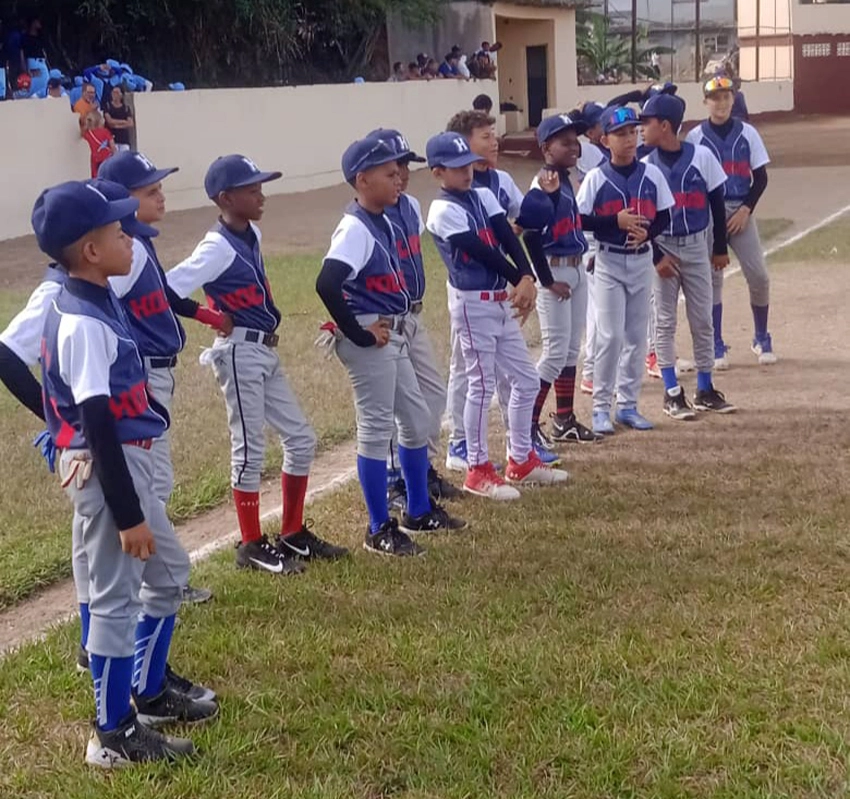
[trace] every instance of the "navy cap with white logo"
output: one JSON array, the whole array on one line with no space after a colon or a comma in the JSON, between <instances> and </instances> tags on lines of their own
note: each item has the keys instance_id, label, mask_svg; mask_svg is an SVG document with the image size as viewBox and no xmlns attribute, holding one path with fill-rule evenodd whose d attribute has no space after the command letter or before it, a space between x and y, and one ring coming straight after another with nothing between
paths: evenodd
<instances>
[{"instance_id":1,"label":"navy cap with white logo","mask_svg":"<svg viewBox=\"0 0 850 799\"><path fill-rule=\"evenodd\" d=\"M398 131L394 129L387 129L379 128L366 135L370 137L374 136L389 141L396 149L398 156L397 160L401 162L408 162L425 163L426 159L420 156L411 150L407 139Z\"/></svg>"},{"instance_id":2,"label":"navy cap with white logo","mask_svg":"<svg viewBox=\"0 0 850 799\"><path fill-rule=\"evenodd\" d=\"M138 199L132 198L110 200L92 184L79 181L71 181L46 189L37 199L32 213L31 222L40 249L55 260L61 261L63 250L90 232L120 220L136 212L139 205Z\"/></svg>"},{"instance_id":3,"label":"navy cap with white logo","mask_svg":"<svg viewBox=\"0 0 850 799\"><path fill-rule=\"evenodd\" d=\"M122 151L103 162L98 171L98 178L118 183L131 191L158 183L171 174L178 171L177 167L157 169L152 162L139 152Z\"/></svg>"},{"instance_id":4,"label":"navy cap with white logo","mask_svg":"<svg viewBox=\"0 0 850 799\"><path fill-rule=\"evenodd\" d=\"M344 177L347 182L353 181L358 174L378 166L399 160L400 147L390 134L395 134L395 131L385 131L377 130L352 143L343 153L341 166Z\"/></svg>"},{"instance_id":5,"label":"navy cap with white logo","mask_svg":"<svg viewBox=\"0 0 850 799\"><path fill-rule=\"evenodd\" d=\"M428 166L432 168L438 167L459 168L478 162L484 161L484 158L471 152L467 140L460 134L453 132L445 132L434 136L427 142L426 151Z\"/></svg>"},{"instance_id":6,"label":"navy cap with white logo","mask_svg":"<svg viewBox=\"0 0 850 799\"><path fill-rule=\"evenodd\" d=\"M542 144L563 130L574 129L577 135L581 135L586 132L589 127L588 123L576 113L575 115L566 113L547 117L543 119L537 129L537 139L539 144Z\"/></svg>"},{"instance_id":7,"label":"navy cap with white logo","mask_svg":"<svg viewBox=\"0 0 850 799\"><path fill-rule=\"evenodd\" d=\"M222 192L247 186L276 180L282 177L282 173L278 171L269 172L260 170L258 166L250 159L242 155L234 154L220 157L211 164L206 174L204 184L205 190L209 198L215 200Z\"/></svg>"},{"instance_id":8,"label":"navy cap with white logo","mask_svg":"<svg viewBox=\"0 0 850 799\"><path fill-rule=\"evenodd\" d=\"M589 127L594 127L600 120L602 114L605 109L605 106L597 102L587 102L582 106L581 111L582 117Z\"/></svg>"},{"instance_id":9,"label":"navy cap with white logo","mask_svg":"<svg viewBox=\"0 0 850 799\"><path fill-rule=\"evenodd\" d=\"M601 122L604 134L608 134L621 129L640 125L640 121L636 113L632 108L626 107L609 107L604 110L601 117Z\"/></svg>"}]
</instances>

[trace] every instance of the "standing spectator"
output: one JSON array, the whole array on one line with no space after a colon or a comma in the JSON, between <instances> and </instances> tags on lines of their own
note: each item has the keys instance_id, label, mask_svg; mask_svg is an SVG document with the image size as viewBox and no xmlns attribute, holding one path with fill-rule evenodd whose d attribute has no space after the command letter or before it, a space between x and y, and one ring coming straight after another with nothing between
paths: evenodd
<instances>
[{"instance_id":1,"label":"standing spectator","mask_svg":"<svg viewBox=\"0 0 850 799\"><path fill-rule=\"evenodd\" d=\"M115 142L112 134L104 125L103 116L96 109L87 114L84 120L85 129L82 135L90 146L91 154L91 168L92 178L96 178L101 164L117 152Z\"/></svg>"},{"instance_id":2,"label":"standing spectator","mask_svg":"<svg viewBox=\"0 0 850 799\"><path fill-rule=\"evenodd\" d=\"M459 56L457 67L459 77L460 77L466 80L469 80L471 76L470 70L467 64L467 56L463 54Z\"/></svg>"},{"instance_id":3,"label":"standing spectator","mask_svg":"<svg viewBox=\"0 0 850 799\"><path fill-rule=\"evenodd\" d=\"M29 59L45 59L46 56L42 33L43 24L39 16L35 15L27 19L26 28L21 38L21 46L24 60Z\"/></svg>"},{"instance_id":4,"label":"standing spectator","mask_svg":"<svg viewBox=\"0 0 850 799\"><path fill-rule=\"evenodd\" d=\"M393 65L392 72L387 82L403 82L407 80L407 74L403 67L402 62L395 62Z\"/></svg>"},{"instance_id":5,"label":"standing spectator","mask_svg":"<svg viewBox=\"0 0 850 799\"><path fill-rule=\"evenodd\" d=\"M5 55L8 66L8 81L10 86L15 87L17 77L27 71L23 48L23 40L25 25L25 21L22 19L10 27L5 37Z\"/></svg>"},{"instance_id":6,"label":"standing spectator","mask_svg":"<svg viewBox=\"0 0 850 799\"><path fill-rule=\"evenodd\" d=\"M657 51L653 51L650 58L651 62L651 68L654 76L658 79L661 75L661 71L660 67L661 61L660 56Z\"/></svg>"},{"instance_id":7,"label":"standing spectator","mask_svg":"<svg viewBox=\"0 0 850 799\"><path fill-rule=\"evenodd\" d=\"M81 97L73 106L73 112L78 114L81 133L85 131L86 127L86 116L93 111L99 111L99 104L96 97L96 90L94 84L88 83L84 85Z\"/></svg>"},{"instance_id":8,"label":"standing spectator","mask_svg":"<svg viewBox=\"0 0 850 799\"><path fill-rule=\"evenodd\" d=\"M489 116L491 113L493 106L493 100L486 94L479 94L474 98L472 106L474 110L482 111Z\"/></svg>"},{"instance_id":9,"label":"standing spectator","mask_svg":"<svg viewBox=\"0 0 850 799\"><path fill-rule=\"evenodd\" d=\"M113 86L104 110L106 126L113 134L117 151L131 150L131 131L134 127L134 121L132 113L125 103L123 89L119 86Z\"/></svg>"},{"instance_id":10,"label":"standing spectator","mask_svg":"<svg viewBox=\"0 0 850 799\"><path fill-rule=\"evenodd\" d=\"M444 78L459 78L460 76L457 65L458 63L458 57L452 53L448 53L440 65L438 70L440 75Z\"/></svg>"}]
</instances>

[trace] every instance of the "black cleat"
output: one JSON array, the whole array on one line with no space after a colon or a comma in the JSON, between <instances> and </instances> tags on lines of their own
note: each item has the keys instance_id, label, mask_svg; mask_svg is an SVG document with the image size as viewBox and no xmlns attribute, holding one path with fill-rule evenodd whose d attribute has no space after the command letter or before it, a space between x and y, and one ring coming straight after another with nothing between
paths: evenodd
<instances>
[{"instance_id":1,"label":"black cleat","mask_svg":"<svg viewBox=\"0 0 850 799\"><path fill-rule=\"evenodd\" d=\"M76 670L80 673L89 673L89 657L86 649L81 644L78 650L76 662Z\"/></svg>"},{"instance_id":2,"label":"black cleat","mask_svg":"<svg viewBox=\"0 0 850 799\"><path fill-rule=\"evenodd\" d=\"M664 392L663 409L664 413L675 420L684 421L696 420L697 414L689 402L682 387L678 386L672 393L668 390Z\"/></svg>"},{"instance_id":3,"label":"black cleat","mask_svg":"<svg viewBox=\"0 0 850 799\"><path fill-rule=\"evenodd\" d=\"M178 691L166 681L165 687L160 693L152 697L139 697L134 694L133 699L137 712L138 721L150 728L172 723L195 724L209 720L218 715L219 707L215 701L194 699Z\"/></svg>"},{"instance_id":4,"label":"black cleat","mask_svg":"<svg viewBox=\"0 0 850 799\"><path fill-rule=\"evenodd\" d=\"M299 532L291 535L277 537L276 546L279 551L306 561L318 560L336 561L349 555L348 549L335 545L320 538L314 534L308 525L304 524Z\"/></svg>"},{"instance_id":5,"label":"black cleat","mask_svg":"<svg viewBox=\"0 0 850 799\"><path fill-rule=\"evenodd\" d=\"M699 410L704 411L711 411L722 414L732 413L738 410L734 405L726 401L724 394L717 390L712 385L709 390L701 391L697 391L694 400L694 407Z\"/></svg>"},{"instance_id":6,"label":"black cleat","mask_svg":"<svg viewBox=\"0 0 850 799\"><path fill-rule=\"evenodd\" d=\"M433 466L429 466L428 475L428 489L431 497L434 502L450 500L454 500L463 496L462 491L453 485L439 474ZM400 510L406 511L406 506Z\"/></svg>"},{"instance_id":7,"label":"black cleat","mask_svg":"<svg viewBox=\"0 0 850 799\"><path fill-rule=\"evenodd\" d=\"M433 502L431 511L418 517L412 517L405 513L399 526L400 530L409 535L445 531L456 531L465 529L468 525L466 521L450 516L446 510Z\"/></svg>"},{"instance_id":8,"label":"black cleat","mask_svg":"<svg viewBox=\"0 0 850 799\"><path fill-rule=\"evenodd\" d=\"M106 732L99 730L95 725L88 743L85 760L87 764L104 769L118 768L137 763L165 760L172 761L195 754L195 748L191 740L171 737L149 728L138 721L135 713L131 713L125 721L116 729Z\"/></svg>"},{"instance_id":9,"label":"black cleat","mask_svg":"<svg viewBox=\"0 0 850 799\"><path fill-rule=\"evenodd\" d=\"M532 444L536 449L551 452L554 448L554 443L539 424L532 425L532 432L531 436L532 440Z\"/></svg>"},{"instance_id":10,"label":"black cleat","mask_svg":"<svg viewBox=\"0 0 850 799\"><path fill-rule=\"evenodd\" d=\"M215 702L217 698L216 694L211 689L201 685L196 685L186 678L173 671L169 664L166 664L165 679L165 685L193 700L202 701Z\"/></svg>"},{"instance_id":11,"label":"black cleat","mask_svg":"<svg viewBox=\"0 0 850 799\"><path fill-rule=\"evenodd\" d=\"M567 416L551 415L552 421L552 433L551 440L558 443L596 443L602 440L604 436L593 431L577 421L575 414L571 413Z\"/></svg>"},{"instance_id":12,"label":"black cleat","mask_svg":"<svg viewBox=\"0 0 850 799\"><path fill-rule=\"evenodd\" d=\"M409 538L405 533L400 530L396 519L391 518L375 533L367 532L363 546L366 551L382 555L400 557L409 557L423 555L425 550Z\"/></svg>"},{"instance_id":13,"label":"black cleat","mask_svg":"<svg viewBox=\"0 0 850 799\"><path fill-rule=\"evenodd\" d=\"M202 604L211 600L213 596L212 591L206 588L199 588L188 585L183 588L182 595L182 602L186 604Z\"/></svg>"},{"instance_id":14,"label":"black cleat","mask_svg":"<svg viewBox=\"0 0 850 799\"><path fill-rule=\"evenodd\" d=\"M268 540L266 536L262 536L259 540L247 543L238 543L236 550L236 565L240 568L247 568L284 576L299 574L304 571L304 566L294 558L280 551L272 544Z\"/></svg>"},{"instance_id":15,"label":"black cleat","mask_svg":"<svg viewBox=\"0 0 850 799\"><path fill-rule=\"evenodd\" d=\"M406 510L407 500L406 484L403 478L398 478L388 485L387 494L388 507L392 511L404 512Z\"/></svg>"}]
</instances>

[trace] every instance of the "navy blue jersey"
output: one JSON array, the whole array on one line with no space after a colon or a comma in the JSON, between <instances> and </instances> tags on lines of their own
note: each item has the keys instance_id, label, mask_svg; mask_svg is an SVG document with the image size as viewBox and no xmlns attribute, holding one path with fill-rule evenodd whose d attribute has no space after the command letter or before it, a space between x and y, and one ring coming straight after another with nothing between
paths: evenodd
<instances>
[{"instance_id":1,"label":"navy blue jersey","mask_svg":"<svg viewBox=\"0 0 850 799\"><path fill-rule=\"evenodd\" d=\"M401 194L398 203L385 209L385 213L391 224L395 237L397 252L411 301L421 301L425 291L425 281L424 264L421 249L421 234L423 225L419 203L407 194Z\"/></svg>"},{"instance_id":2,"label":"navy blue jersey","mask_svg":"<svg viewBox=\"0 0 850 799\"><path fill-rule=\"evenodd\" d=\"M533 181L531 189L524 199L518 224L525 229L542 231L544 249L549 256L575 256L584 254L589 248L581 227L581 220L575 195L567 172L560 172L560 187L555 200L540 189L537 178Z\"/></svg>"}]
</instances>

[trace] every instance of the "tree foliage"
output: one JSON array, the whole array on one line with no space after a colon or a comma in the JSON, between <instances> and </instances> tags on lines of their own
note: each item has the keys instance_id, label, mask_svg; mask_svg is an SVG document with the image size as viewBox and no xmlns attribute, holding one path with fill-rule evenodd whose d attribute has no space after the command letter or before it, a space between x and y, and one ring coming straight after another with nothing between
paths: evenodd
<instances>
[{"instance_id":1,"label":"tree foliage","mask_svg":"<svg viewBox=\"0 0 850 799\"><path fill-rule=\"evenodd\" d=\"M385 23L387 11L399 12L413 23L432 23L445 0L76 0L42 0L34 9L42 18L50 63L71 72L109 57L130 63L136 71L159 83L181 80L192 86L234 86L341 81L362 74L369 77L376 51L385 42ZM27 12L20 3L0 2L3 19L10 21ZM374 66L378 74L384 64Z\"/></svg>"}]
</instances>

